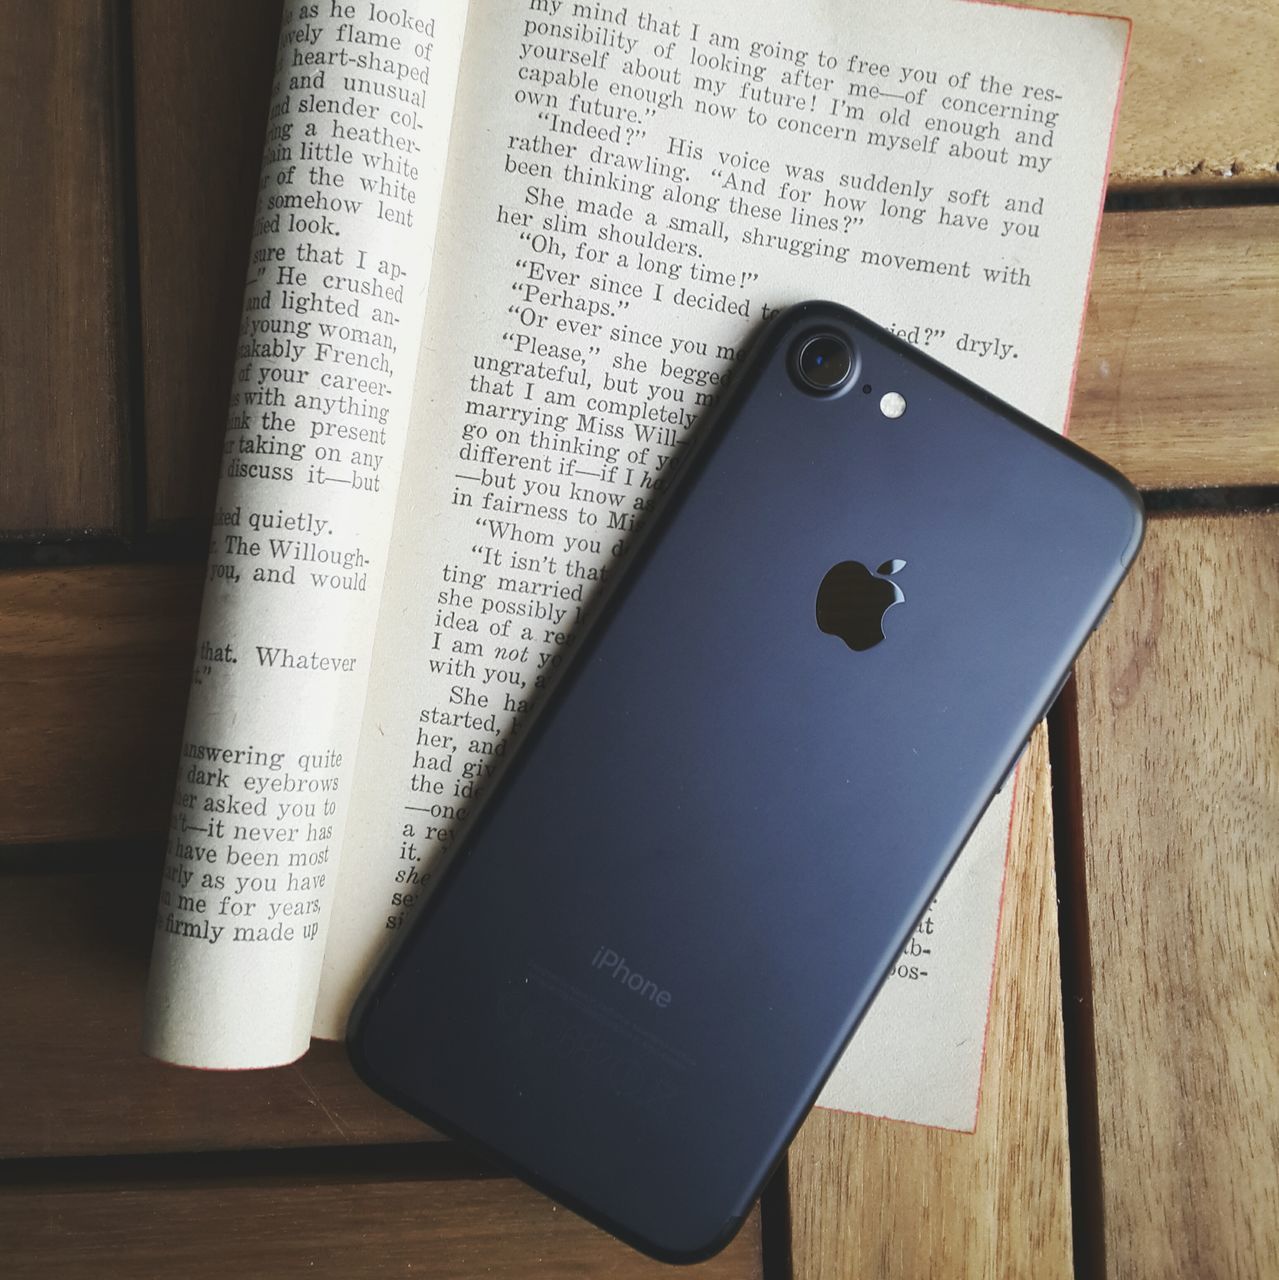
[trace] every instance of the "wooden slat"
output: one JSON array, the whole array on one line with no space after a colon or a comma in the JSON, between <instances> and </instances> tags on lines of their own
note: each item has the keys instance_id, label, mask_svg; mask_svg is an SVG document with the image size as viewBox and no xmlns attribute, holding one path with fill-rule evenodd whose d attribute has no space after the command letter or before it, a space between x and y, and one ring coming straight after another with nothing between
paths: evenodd
<instances>
[{"instance_id":1,"label":"wooden slat","mask_svg":"<svg viewBox=\"0 0 1279 1280\"><path fill-rule=\"evenodd\" d=\"M91 1155L421 1141L436 1135L376 1096L355 1077L340 1045L317 1043L300 1063L273 1071L202 1072L161 1065L140 1052L142 999L158 883L158 867L111 874L7 875L0 884L0 1022L0 1157Z\"/></svg>"},{"instance_id":2,"label":"wooden slat","mask_svg":"<svg viewBox=\"0 0 1279 1280\"><path fill-rule=\"evenodd\" d=\"M113 7L105 0L28 0L6 6L0 53L0 102L4 123L0 131L0 298L0 533L117 529L123 509L122 468L123 422L118 373L121 356L117 158L114 142L116 83Z\"/></svg>"},{"instance_id":3,"label":"wooden slat","mask_svg":"<svg viewBox=\"0 0 1279 1280\"><path fill-rule=\"evenodd\" d=\"M1073 439L1104 456L1143 488L1179 488L1212 485L1279 484L1279 206L1183 211L1116 213L1105 216L1086 322L1070 428Z\"/></svg>"},{"instance_id":4,"label":"wooden slat","mask_svg":"<svg viewBox=\"0 0 1279 1280\"><path fill-rule=\"evenodd\" d=\"M992 1276L1070 1277L1072 1265L1056 909L1046 734L1041 726L1023 763L1018 786L987 1044L982 1099L976 1132L969 1135L865 1117L818 1111L808 1120L792 1149L789 1162L794 1280L826 1280L830 1277L933 1278Z\"/></svg>"},{"instance_id":5,"label":"wooden slat","mask_svg":"<svg viewBox=\"0 0 1279 1280\"><path fill-rule=\"evenodd\" d=\"M1276 127L1275 67L1279 64L1279 8L1265 0L1233 0L1208 7L1171 0L1091 0L1076 6L1059 4L1059 0L1012 0L1045 8L1072 8L1132 18L1133 27L1124 97L1112 160L1112 182L1121 186L1153 186L1168 181L1275 181L1279 176L1279 131Z\"/></svg>"},{"instance_id":6,"label":"wooden slat","mask_svg":"<svg viewBox=\"0 0 1279 1280\"><path fill-rule=\"evenodd\" d=\"M202 571L196 567L114 566L0 574L0 708L0 842L87 839L165 831L175 777L176 757L191 666Z\"/></svg>"},{"instance_id":7,"label":"wooden slat","mask_svg":"<svg viewBox=\"0 0 1279 1280\"><path fill-rule=\"evenodd\" d=\"M0 1227L6 1280L98 1280L106 1273L127 1277L181 1276L189 1280L253 1277L355 1280L359 1277L423 1276L435 1280L646 1280L672 1275L670 1267L648 1260L514 1181L500 1179L347 1181L309 1178L300 1181L182 1182L153 1186L38 1187L8 1190L0 1206ZM699 1280L759 1280L762 1276L758 1211L729 1248L716 1259L680 1273Z\"/></svg>"},{"instance_id":8,"label":"wooden slat","mask_svg":"<svg viewBox=\"0 0 1279 1280\"><path fill-rule=\"evenodd\" d=\"M261 1147L322 1146L363 1142L415 1142L436 1137L428 1128L382 1100L359 1082L339 1044L316 1043L300 1063L269 1071L194 1071L161 1064L142 1055L142 998L159 875L154 867L130 872L5 877L0 898L0 971L7 975L0 992L0 1090L4 1119L0 1126L0 1157L99 1155Z\"/></svg>"},{"instance_id":9,"label":"wooden slat","mask_svg":"<svg viewBox=\"0 0 1279 1280\"><path fill-rule=\"evenodd\" d=\"M302 1064L278 1072L243 1074L195 1073L162 1067L139 1054L141 993L157 874L140 842L134 871L117 876L9 877L0 896L2 968L17 978L5 987L3 1025L17 1030L0 1053L0 1096L6 1100L0 1155L42 1155L415 1139L428 1132L363 1090L337 1047L318 1046ZM5 841L89 838L165 829L202 575L195 567L95 568L0 574L0 790L5 797L0 828Z\"/></svg>"},{"instance_id":10,"label":"wooden slat","mask_svg":"<svg viewBox=\"0 0 1279 1280\"><path fill-rule=\"evenodd\" d=\"M1273 1277L1279 1262L1279 939L1279 515L1157 520L1106 625L1078 668L1080 753L1101 1169L1107 1276L1128 1280L1159 1277Z\"/></svg>"},{"instance_id":11,"label":"wooden slat","mask_svg":"<svg viewBox=\"0 0 1279 1280\"><path fill-rule=\"evenodd\" d=\"M154 530L176 521L206 522L211 512L217 476L217 453L223 436L281 6L280 0L135 0L132 12L134 58L136 156L149 526Z\"/></svg>"}]
</instances>

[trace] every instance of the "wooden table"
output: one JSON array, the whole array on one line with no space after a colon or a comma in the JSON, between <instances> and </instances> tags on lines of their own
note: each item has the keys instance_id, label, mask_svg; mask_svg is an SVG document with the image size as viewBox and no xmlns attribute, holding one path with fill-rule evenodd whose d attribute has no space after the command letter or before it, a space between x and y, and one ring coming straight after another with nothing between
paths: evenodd
<instances>
[{"instance_id":1,"label":"wooden table","mask_svg":"<svg viewBox=\"0 0 1279 1280\"><path fill-rule=\"evenodd\" d=\"M0 875L0 1272L7 1276L234 1276L633 1277L661 1270L382 1104L356 1082L337 1047L320 1046L287 1070L196 1075L141 1058L137 1033L155 880L190 661L203 551L230 369L278 6L253 0L14 0L0 40L5 125L0 130ZM1115 0L1137 26L1075 398L1072 434L1135 478L1156 516L1137 568L1022 768L978 1128L968 1136L825 1112L811 1118L738 1243L699 1272L716 1277L1279 1276L1279 342L1279 11L1273 3Z\"/></svg>"}]
</instances>

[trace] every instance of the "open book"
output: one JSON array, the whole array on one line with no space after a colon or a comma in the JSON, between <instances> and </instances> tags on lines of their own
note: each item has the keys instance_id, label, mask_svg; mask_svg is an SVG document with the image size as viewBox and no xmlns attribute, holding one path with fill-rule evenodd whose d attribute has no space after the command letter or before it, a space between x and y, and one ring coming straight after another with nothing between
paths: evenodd
<instances>
[{"instance_id":1,"label":"open book","mask_svg":"<svg viewBox=\"0 0 1279 1280\"><path fill-rule=\"evenodd\" d=\"M201 1067L264 1067L297 1059L313 1036L338 1038L364 978L432 886L460 823L518 740L530 708L567 660L592 595L615 573L632 532L679 471L681 448L763 317L790 303L821 295L854 306L1052 427L1065 424L1129 30L1125 21L954 0L798 0L785 7L719 0L571 4L568 0L289 0L281 31L193 683L157 916L145 1043L158 1058ZM822 1096L825 1104L968 1129L974 1122L1011 799L1006 787L983 820Z\"/></svg>"}]
</instances>

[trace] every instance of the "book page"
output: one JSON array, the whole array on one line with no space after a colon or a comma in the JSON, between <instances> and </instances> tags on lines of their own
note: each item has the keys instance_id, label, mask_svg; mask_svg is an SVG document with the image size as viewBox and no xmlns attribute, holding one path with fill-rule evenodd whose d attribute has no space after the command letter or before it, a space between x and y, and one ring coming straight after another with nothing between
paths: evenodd
<instances>
[{"instance_id":1,"label":"book page","mask_svg":"<svg viewBox=\"0 0 1279 1280\"><path fill-rule=\"evenodd\" d=\"M717 392L754 327L776 308L815 296L848 303L1057 430L1065 423L1128 31L1125 22L951 0L812 3L785 8L738 3L579 5L560 0L476 0L470 16L409 451L377 644L340 891L317 1011L317 1035L337 1036L364 977L438 873L456 830L518 739L531 705L572 653L576 628L595 591L608 582L636 524L679 472L681 445ZM997 798L823 1096L826 1103L961 1128L973 1125L1009 817L1010 787Z\"/></svg>"},{"instance_id":2,"label":"book page","mask_svg":"<svg viewBox=\"0 0 1279 1280\"><path fill-rule=\"evenodd\" d=\"M413 3L286 3L266 137L192 687L159 900L146 1015L145 1048L160 1059L202 1067L266 1066L296 1059L309 1043L316 988L339 858L337 840L348 799L411 399L465 18L465 0Z\"/></svg>"}]
</instances>

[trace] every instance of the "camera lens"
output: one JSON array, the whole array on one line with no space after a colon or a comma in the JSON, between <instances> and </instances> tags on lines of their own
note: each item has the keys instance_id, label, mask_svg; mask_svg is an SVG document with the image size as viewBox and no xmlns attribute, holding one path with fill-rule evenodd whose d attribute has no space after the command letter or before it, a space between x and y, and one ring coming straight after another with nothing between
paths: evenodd
<instances>
[{"instance_id":1,"label":"camera lens","mask_svg":"<svg viewBox=\"0 0 1279 1280\"><path fill-rule=\"evenodd\" d=\"M798 343L793 363L795 375L804 389L820 394L829 394L841 388L848 380L853 370L854 358L852 348L846 339L836 333L820 333L807 336Z\"/></svg>"}]
</instances>

